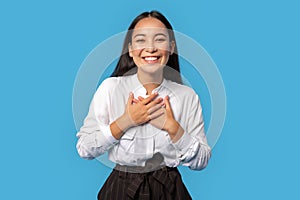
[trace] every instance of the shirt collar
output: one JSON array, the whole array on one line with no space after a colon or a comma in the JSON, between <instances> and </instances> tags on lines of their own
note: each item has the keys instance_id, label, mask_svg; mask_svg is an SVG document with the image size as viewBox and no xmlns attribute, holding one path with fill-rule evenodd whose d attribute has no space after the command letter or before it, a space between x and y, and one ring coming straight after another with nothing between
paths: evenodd
<instances>
[{"instance_id":1,"label":"shirt collar","mask_svg":"<svg viewBox=\"0 0 300 200\"><path fill-rule=\"evenodd\" d=\"M137 74L138 73L133 74L132 77L133 85L140 94L146 95L147 90L146 92L146 90L138 79ZM161 84L152 91L152 93L157 92L159 92L160 91L162 87L164 87L166 83L166 79L164 77L163 80Z\"/></svg>"}]
</instances>

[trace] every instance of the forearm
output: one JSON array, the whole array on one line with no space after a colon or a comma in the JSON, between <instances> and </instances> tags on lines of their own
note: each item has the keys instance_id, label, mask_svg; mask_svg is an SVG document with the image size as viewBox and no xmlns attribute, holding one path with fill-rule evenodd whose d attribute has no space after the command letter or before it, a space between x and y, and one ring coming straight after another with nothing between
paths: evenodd
<instances>
[{"instance_id":1,"label":"forearm","mask_svg":"<svg viewBox=\"0 0 300 200\"><path fill-rule=\"evenodd\" d=\"M191 135L191 133L187 132L181 127L179 123L174 123L172 126L167 129L169 134L169 136L173 145L177 151L177 154L182 165L187 166L194 170L200 170L206 167L211 156L211 150L209 146L206 141L205 136L203 136L204 133L199 130L200 131L200 135L196 137Z\"/></svg>"},{"instance_id":2,"label":"forearm","mask_svg":"<svg viewBox=\"0 0 300 200\"><path fill-rule=\"evenodd\" d=\"M111 135L110 130L108 125L104 125L102 126L98 126L98 128L96 128L96 126L92 128L88 127L82 127L80 131L77 133L78 141L76 147L79 154L82 158L88 159L92 159L99 156L109 149L118 142L115 138Z\"/></svg>"},{"instance_id":3,"label":"forearm","mask_svg":"<svg viewBox=\"0 0 300 200\"><path fill-rule=\"evenodd\" d=\"M130 123L130 118L125 115L123 115L116 120L110 124L110 128L112 136L116 139L118 140L122 137L126 130L132 126L132 123Z\"/></svg>"},{"instance_id":4,"label":"forearm","mask_svg":"<svg viewBox=\"0 0 300 200\"><path fill-rule=\"evenodd\" d=\"M182 137L184 133L184 129L181 126L176 120L172 120L172 121L167 124L167 122L165 125L163 129L163 130L167 131L172 142L175 143Z\"/></svg>"},{"instance_id":5,"label":"forearm","mask_svg":"<svg viewBox=\"0 0 300 200\"><path fill-rule=\"evenodd\" d=\"M172 143L177 150L177 154L179 158L181 164L188 167L193 170L200 170L206 167L211 156L211 150L207 143L198 139L195 138L186 133L184 133L184 134L176 143Z\"/></svg>"}]
</instances>

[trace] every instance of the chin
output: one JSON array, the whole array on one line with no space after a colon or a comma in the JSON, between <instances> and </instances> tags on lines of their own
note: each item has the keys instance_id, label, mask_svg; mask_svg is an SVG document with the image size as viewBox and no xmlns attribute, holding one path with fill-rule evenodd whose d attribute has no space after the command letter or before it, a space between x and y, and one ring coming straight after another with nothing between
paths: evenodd
<instances>
[{"instance_id":1,"label":"chin","mask_svg":"<svg viewBox=\"0 0 300 200\"><path fill-rule=\"evenodd\" d=\"M163 71L164 65L158 64L160 63L156 63L154 64L142 64L144 65L140 66L141 70L145 73L152 74L158 74L163 73Z\"/></svg>"}]
</instances>

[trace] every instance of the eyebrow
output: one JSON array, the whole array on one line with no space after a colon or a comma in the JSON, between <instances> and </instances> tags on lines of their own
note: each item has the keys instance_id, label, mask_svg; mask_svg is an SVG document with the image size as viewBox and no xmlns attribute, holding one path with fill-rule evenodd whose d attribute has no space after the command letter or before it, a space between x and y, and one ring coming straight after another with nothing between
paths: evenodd
<instances>
[{"instance_id":1,"label":"eyebrow","mask_svg":"<svg viewBox=\"0 0 300 200\"><path fill-rule=\"evenodd\" d=\"M157 36L162 36L167 37L167 35L163 33L158 33L154 35Z\"/></svg>"},{"instance_id":2,"label":"eyebrow","mask_svg":"<svg viewBox=\"0 0 300 200\"><path fill-rule=\"evenodd\" d=\"M145 36L145 34L137 34L133 37L135 38L139 36Z\"/></svg>"},{"instance_id":3,"label":"eyebrow","mask_svg":"<svg viewBox=\"0 0 300 200\"><path fill-rule=\"evenodd\" d=\"M155 34L155 38L157 36L162 36L167 37L166 34L162 33L159 33ZM146 34L137 34L133 37L135 38L139 36L146 36Z\"/></svg>"}]
</instances>

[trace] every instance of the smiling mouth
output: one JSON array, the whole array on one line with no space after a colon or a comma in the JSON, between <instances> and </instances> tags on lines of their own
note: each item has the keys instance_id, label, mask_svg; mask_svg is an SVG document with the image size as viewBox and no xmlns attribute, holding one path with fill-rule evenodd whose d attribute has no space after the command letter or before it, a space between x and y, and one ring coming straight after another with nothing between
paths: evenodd
<instances>
[{"instance_id":1,"label":"smiling mouth","mask_svg":"<svg viewBox=\"0 0 300 200\"><path fill-rule=\"evenodd\" d=\"M161 56L145 56L147 57L142 57L145 62L149 64L156 63L157 63L160 57Z\"/></svg>"}]
</instances>

